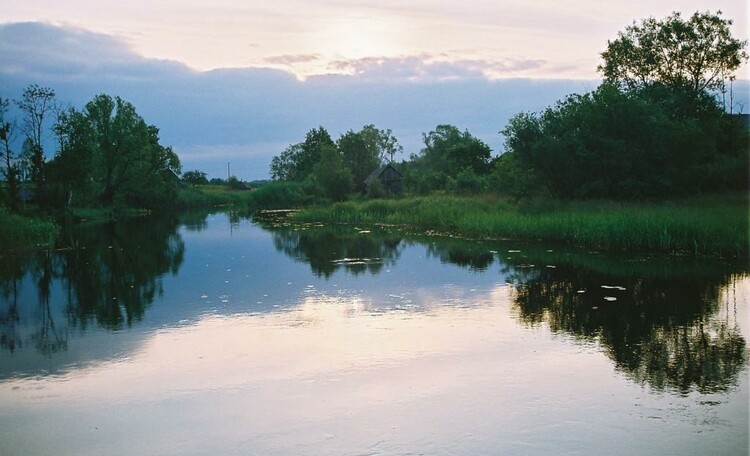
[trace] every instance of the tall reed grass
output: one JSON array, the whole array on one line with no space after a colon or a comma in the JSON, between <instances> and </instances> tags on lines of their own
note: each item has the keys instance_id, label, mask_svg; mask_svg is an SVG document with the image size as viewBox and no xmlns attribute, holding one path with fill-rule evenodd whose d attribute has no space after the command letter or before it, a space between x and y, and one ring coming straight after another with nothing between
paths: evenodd
<instances>
[{"instance_id":1,"label":"tall reed grass","mask_svg":"<svg viewBox=\"0 0 750 456\"><path fill-rule=\"evenodd\" d=\"M178 195L177 208L182 209L188 209L207 208L219 206L233 206L243 209L253 210L258 209L271 209L297 207L306 203L301 184L285 182L271 182L256 189L250 190L232 190L225 186L216 186L208 185L181 189Z\"/></svg>"},{"instance_id":2,"label":"tall reed grass","mask_svg":"<svg viewBox=\"0 0 750 456\"><path fill-rule=\"evenodd\" d=\"M500 198L476 197L435 196L339 203L331 206L309 208L297 214L297 220L306 221L358 224L395 224L476 238L503 238L560 242L598 250L623 251L664 252L702 256L748 257L748 197L744 196L717 196L666 203L565 202L545 201L516 203Z\"/></svg>"}]
</instances>

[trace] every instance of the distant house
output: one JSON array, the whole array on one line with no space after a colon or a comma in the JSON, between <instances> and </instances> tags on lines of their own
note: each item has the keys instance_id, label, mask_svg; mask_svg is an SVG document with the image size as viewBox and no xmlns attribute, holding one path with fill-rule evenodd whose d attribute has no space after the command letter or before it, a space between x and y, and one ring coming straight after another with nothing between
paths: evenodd
<instances>
[{"instance_id":1,"label":"distant house","mask_svg":"<svg viewBox=\"0 0 750 456\"><path fill-rule=\"evenodd\" d=\"M160 176L167 182L171 184L180 184L181 182L180 176L171 169L164 169L159 171Z\"/></svg>"},{"instance_id":2,"label":"distant house","mask_svg":"<svg viewBox=\"0 0 750 456\"><path fill-rule=\"evenodd\" d=\"M402 177L401 173L396 170L391 164L386 164L373 171L365 180L366 187L369 191L370 186L375 180L379 181L385 191L389 194L399 194L403 192Z\"/></svg>"}]
</instances>

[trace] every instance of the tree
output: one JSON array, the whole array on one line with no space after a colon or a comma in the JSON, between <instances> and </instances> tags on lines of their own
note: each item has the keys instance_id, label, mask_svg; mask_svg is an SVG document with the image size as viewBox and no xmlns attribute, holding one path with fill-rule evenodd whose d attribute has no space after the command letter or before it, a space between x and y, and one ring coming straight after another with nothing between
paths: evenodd
<instances>
[{"instance_id":1,"label":"tree","mask_svg":"<svg viewBox=\"0 0 750 456\"><path fill-rule=\"evenodd\" d=\"M158 129L147 124L137 113L134 106L118 97L113 98L102 93L87 104L81 113L69 113L57 128L65 137L62 142L64 146L59 155L64 182L77 172L85 173L89 182L95 183L97 196L100 202L106 205L121 204L151 208L175 202L180 169L179 159L171 148L159 144ZM62 166L62 162L77 156L87 161L87 170L73 167Z\"/></svg>"},{"instance_id":2,"label":"tree","mask_svg":"<svg viewBox=\"0 0 750 456\"><path fill-rule=\"evenodd\" d=\"M708 96L697 98L701 103L700 116L675 115L674 106L680 104L681 91L655 91L650 88L626 91L605 83L595 91L582 95L571 95L539 115L521 114L513 118L504 131L507 151L497 163L496 178L503 177L509 180L508 188L527 189L531 183L542 184L554 195L565 198L602 198L625 199L660 198L702 192L747 188L747 145L737 148L739 131L730 117L723 114L716 101Z\"/></svg>"},{"instance_id":3,"label":"tree","mask_svg":"<svg viewBox=\"0 0 750 456\"><path fill-rule=\"evenodd\" d=\"M443 124L437 126L435 130L423 135L423 139L425 146L420 155L412 157L413 166L407 171L424 175L433 174L434 178L428 179L436 183L442 182L441 187L448 182L447 178L454 178L465 169L470 168L475 175L485 175L491 170L491 150L487 144L472 135L466 129L463 133L456 126ZM442 175L446 177L438 180L438 175ZM417 180L425 181L419 177Z\"/></svg>"},{"instance_id":4,"label":"tree","mask_svg":"<svg viewBox=\"0 0 750 456\"><path fill-rule=\"evenodd\" d=\"M296 161L301 153L302 147L302 143L297 143L289 146L277 156L272 157L270 173L273 180L282 181L288 181L295 180L294 177L296 177L297 171Z\"/></svg>"},{"instance_id":5,"label":"tree","mask_svg":"<svg viewBox=\"0 0 750 456\"><path fill-rule=\"evenodd\" d=\"M366 187L364 180L385 161L392 162L394 154L404 150L389 130L380 130L371 124L367 124L358 132L349 130L337 140L337 145L342 155L343 163L352 173L353 180L356 190L364 192Z\"/></svg>"},{"instance_id":6,"label":"tree","mask_svg":"<svg viewBox=\"0 0 750 456\"><path fill-rule=\"evenodd\" d=\"M292 180L304 180L311 174L314 166L320 161L322 152L324 148L331 147L335 148L335 144L327 130L321 126L316 129L312 129L306 134L305 139L301 144L300 153L297 159L295 173Z\"/></svg>"},{"instance_id":7,"label":"tree","mask_svg":"<svg viewBox=\"0 0 750 456\"><path fill-rule=\"evenodd\" d=\"M312 175L313 167L320 161L322 148L331 146L335 148L335 144L326 129L322 126L308 131L303 142L289 146L280 155L273 158L271 164L271 175L274 180L286 180L302 182Z\"/></svg>"},{"instance_id":8,"label":"tree","mask_svg":"<svg viewBox=\"0 0 750 456\"><path fill-rule=\"evenodd\" d=\"M202 185L207 185L209 182L207 178L207 174L198 170L189 171L185 172L182 176L182 180L187 183L193 186Z\"/></svg>"},{"instance_id":9,"label":"tree","mask_svg":"<svg viewBox=\"0 0 750 456\"><path fill-rule=\"evenodd\" d=\"M118 97L114 99L107 95L102 94L96 96L91 102L87 103L84 109L91 131L96 150L96 160L97 178L104 186L101 198L103 203L109 205L129 187L142 184L135 181L136 169L142 163L147 160L145 153L147 149L147 124L137 115L133 106Z\"/></svg>"},{"instance_id":10,"label":"tree","mask_svg":"<svg viewBox=\"0 0 750 456\"><path fill-rule=\"evenodd\" d=\"M148 160L141 163L136 169L136 173L133 180L137 185L130 189L130 203L144 207L151 208L168 206L173 207L177 200L181 169L179 158L171 147L161 145L159 141L159 129L152 125L147 125L147 140L145 154Z\"/></svg>"},{"instance_id":11,"label":"tree","mask_svg":"<svg viewBox=\"0 0 750 456\"><path fill-rule=\"evenodd\" d=\"M320 148L320 159L313 168L313 180L315 184L322 192L324 196L335 201L344 201L353 188L352 179L352 175L348 168L343 165L343 161L340 153L335 146L327 145Z\"/></svg>"},{"instance_id":12,"label":"tree","mask_svg":"<svg viewBox=\"0 0 750 456\"><path fill-rule=\"evenodd\" d=\"M21 100L15 102L24 114L24 120L22 126L22 130L31 147L31 170L32 180L37 186L37 191L42 201L46 189L45 160L43 145L44 122L50 113L54 112L56 107L55 98L55 93L53 89L32 84L23 91Z\"/></svg>"},{"instance_id":13,"label":"tree","mask_svg":"<svg viewBox=\"0 0 750 456\"><path fill-rule=\"evenodd\" d=\"M374 141L366 141L365 135L360 132L356 132L349 130L340 137L337 141L337 145L342 157L342 164L348 168L351 172L353 182L356 190L362 192L366 189L365 180L380 164L379 152Z\"/></svg>"},{"instance_id":14,"label":"tree","mask_svg":"<svg viewBox=\"0 0 750 456\"><path fill-rule=\"evenodd\" d=\"M50 180L54 185L58 198L64 199L66 207L74 204L74 195L78 203L90 203L95 197L99 186L95 179L94 159L96 154L94 139L86 115L76 110L71 108L67 110L59 112L57 122L52 128L58 138L59 149L48 167Z\"/></svg>"},{"instance_id":15,"label":"tree","mask_svg":"<svg viewBox=\"0 0 750 456\"><path fill-rule=\"evenodd\" d=\"M376 144L379 154L379 158L381 162L386 161L393 164L395 154L403 152L403 147L400 145L390 129L383 130L377 129L374 125L370 124L363 127L361 134L365 137L367 142L371 141Z\"/></svg>"},{"instance_id":16,"label":"tree","mask_svg":"<svg viewBox=\"0 0 750 456\"><path fill-rule=\"evenodd\" d=\"M696 12L686 21L678 11L662 20L651 18L645 19L639 24L634 23L618 34L618 38L608 42L607 49L601 55L604 61L598 68L605 78L606 82L624 89L632 89L657 83L673 87L686 87L695 94L706 90L723 89L726 79L733 78L733 72L749 58L746 52L747 40L741 41L732 37L730 30L731 20L723 19L720 11L714 14Z\"/></svg>"},{"instance_id":17,"label":"tree","mask_svg":"<svg viewBox=\"0 0 750 456\"><path fill-rule=\"evenodd\" d=\"M9 105L9 100L0 97L0 158L2 158L5 166L3 172L7 185L8 199L11 209L16 209L18 204L18 195L19 187L17 167L10 144L11 144L15 131L14 125L6 119L7 112Z\"/></svg>"}]
</instances>

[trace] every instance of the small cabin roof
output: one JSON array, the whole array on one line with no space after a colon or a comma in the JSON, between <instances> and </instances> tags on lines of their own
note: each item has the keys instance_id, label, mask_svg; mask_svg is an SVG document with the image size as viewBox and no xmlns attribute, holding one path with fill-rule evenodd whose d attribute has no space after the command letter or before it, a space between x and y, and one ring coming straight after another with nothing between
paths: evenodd
<instances>
[{"instance_id":1,"label":"small cabin roof","mask_svg":"<svg viewBox=\"0 0 750 456\"><path fill-rule=\"evenodd\" d=\"M376 169L365 179L365 183L369 183L368 184L381 175L387 170L385 169L391 168L399 177L402 174L397 170L389 163L381 166Z\"/></svg>"}]
</instances>

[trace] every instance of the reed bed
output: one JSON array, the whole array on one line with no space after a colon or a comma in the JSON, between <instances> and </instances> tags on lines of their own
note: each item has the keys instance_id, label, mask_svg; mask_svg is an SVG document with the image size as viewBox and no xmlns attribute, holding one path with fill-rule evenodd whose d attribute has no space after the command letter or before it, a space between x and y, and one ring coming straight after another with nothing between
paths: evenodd
<instances>
[{"instance_id":1,"label":"reed bed","mask_svg":"<svg viewBox=\"0 0 750 456\"><path fill-rule=\"evenodd\" d=\"M504 199L487 197L430 196L398 199L340 203L329 206L308 208L294 216L300 221L356 224L388 224L409 226L423 230L476 238L534 240L565 243L598 250L615 251L664 252L702 256L748 257L748 200L746 196L708 197L675 202L623 203L601 201L575 202L544 201L516 203Z\"/></svg>"},{"instance_id":2,"label":"reed bed","mask_svg":"<svg viewBox=\"0 0 750 456\"><path fill-rule=\"evenodd\" d=\"M188 209L207 208L223 206L232 206L249 210L297 207L306 203L302 190L301 183L273 182L252 190L233 190L223 186L205 185L205 186L182 188L178 195L177 205L178 209Z\"/></svg>"}]
</instances>

